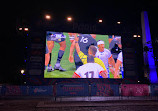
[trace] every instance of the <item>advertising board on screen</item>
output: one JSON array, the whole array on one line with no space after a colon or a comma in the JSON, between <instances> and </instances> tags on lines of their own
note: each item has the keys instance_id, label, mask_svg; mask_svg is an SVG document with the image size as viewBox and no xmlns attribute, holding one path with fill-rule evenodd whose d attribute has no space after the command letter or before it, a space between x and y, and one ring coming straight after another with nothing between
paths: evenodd
<instances>
[{"instance_id":1,"label":"advertising board on screen","mask_svg":"<svg viewBox=\"0 0 158 111\"><path fill-rule=\"evenodd\" d=\"M59 32L47 31L46 34L46 42L45 59L45 63L44 78L118 78L124 78L123 61L122 47L121 40L121 36L114 35L110 35L88 34L75 33L63 32Z\"/></svg>"}]
</instances>

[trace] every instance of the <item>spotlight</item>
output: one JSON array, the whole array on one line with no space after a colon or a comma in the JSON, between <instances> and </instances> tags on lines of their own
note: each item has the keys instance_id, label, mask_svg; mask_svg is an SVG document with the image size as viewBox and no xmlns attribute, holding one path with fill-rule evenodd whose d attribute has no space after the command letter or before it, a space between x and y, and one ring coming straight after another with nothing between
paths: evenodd
<instances>
[{"instance_id":1,"label":"spotlight","mask_svg":"<svg viewBox=\"0 0 158 111\"><path fill-rule=\"evenodd\" d=\"M21 28L20 26L19 31L22 31L22 27Z\"/></svg>"},{"instance_id":2,"label":"spotlight","mask_svg":"<svg viewBox=\"0 0 158 111\"><path fill-rule=\"evenodd\" d=\"M67 17L67 21L72 21L72 17Z\"/></svg>"},{"instance_id":3,"label":"spotlight","mask_svg":"<svg viewBox=\"0 0 158 111\"><path fill-rule=\"evenodd\" d=\"M133 35L133 37L137 37L137 35Z\"/></svg>"},{"instance_id":4,"label":"spotlight","mask_svg":"<svg viewBox=\"0 0 158 111\"><path fill-rule=\"evenodd\" d=\"M48 20L52 19L51 18L51 16L47 14L46 16L45 14L45 19Z\"/></svg>"},{"instance_id":5,"label":"spotlight","mask_svg":"<svg viewBox=\"0 0 158 111\"><path fill-rule=\"evenodd\" d=\"M101 19L99 19L99 23L102 23L104 21Z\"/></svg>"},{"instance_id":6,"label":"spotlight","mask_svg":"<svg viewBox=\"0 0 158 111\"><path fill-rule=\"evenodd\" d=\"M118 20L117 24L121 24L120 20L119 22Z\"/></svg>"},{"instance_id":7,"label":"spotlight","mask_svg":"<svg viewBox=\"0 0 158 111\"><path fill-rule=\"evenodd\" d=\"M141 37L139 34L137 37Z\"/></svg>"},{"instance_id":8,"label":"spotlight","mask_svg":"<svg viewBox=\"0 0 158 111\"><path fill-rule=\"evenodd\" d=\"M24 31L29 31L29 29L28 28L24 28Z\"/></svg>"},{"instance_id":9,"label":"spotlight","mask_svg":"<svg viewBox=\"0 0 158 111\"><path fill-rule=\"evenodd\" d=\"M24 74L25 70L21 70L21 74Z\"/></svg>"}]
</instances>

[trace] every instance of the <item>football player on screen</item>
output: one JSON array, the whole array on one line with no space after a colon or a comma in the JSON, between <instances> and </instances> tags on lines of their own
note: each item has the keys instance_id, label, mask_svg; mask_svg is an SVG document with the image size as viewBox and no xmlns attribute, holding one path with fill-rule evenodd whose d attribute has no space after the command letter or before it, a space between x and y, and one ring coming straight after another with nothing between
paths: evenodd
<instances>
[{"instance_id":1,"label":"football player on screen","mask_svg":"<svg viewBox=\"0 0 158 111\"><path fill-rule=\"evenodd\" d=\"M77 43L82 41L79 41L79 37L75 36L75 40L74 43L75 41L75 46L77 55L82 63L83 64L87 64L87 58L89 57L87 55L91 55L94 57L94 62L98 64L103 68L105 73L107 73L105 66L101 59L95 57L95 55L97 51L97 50L96 46L92 45L90 45L88 49L88 53L89 54L85 55L80 49L79 43ZM77 70L80 66L77 68L76 68Z\"/></svg>"},{"instance_id":2,"label":"football player on screen","mask_svg":"<svg viewBox=\"0 0 158 111\"><path fill-rule=\"evenodd\" d=\"M115 71L114 78L120 78L120 77L119 73L121 69L122 78L124 78L123 64L123 56L121 51L118 55L117 61L115 67Z\"/></svg>"},{"instance_id":3,"label":"football player on screen","mask_svg":"<svg viewBox=\"0 0 158 111\"><path fill-rule=\"evenodd\" d=\"M47 65L48 67L49 59L50 59L49 52L47 45L46 44L45 55L45 70Z\"/></svg>"},{"instance_id":4,"label":"football player on screen","mask_svg":"<svg viewBox=\"0 0 158 111\"><path fill-rule=\"evenodd\" d=\"M101 59L103 62L107 70L108 74L108 79L110 77L109 74L109 70L110 68L110 72L114 75L115 63L115 62L112 56L110 51L109 50L105 48L105 44L104 41L100 40L99 40L97 43L98 48L97 49L96 55L95 56Z\"/></svg>"},{"instance_id":5,"label":"football player on screen","mask_svg":"<svg viewBox=\"0 0 158 111\"><path fill-rule=\"evenodd\" d=\"M92 45L96 46L97 44L96 40L94 39L92 35L88 34L79 34L79 36L76 35L78 34L74 35L74 36L78 38L78 41L77 41L79 45L81 51L86 55L88 55L88 50L91 45ZM75 50L74 55L74 59L73 57L73 53L75 46L75 41L73 41L70 48L69 61L72 63L74 60L75 62L76 69L83 65L83 63L80 58L77 52Z\"/></svg>"},{"instance_id":6,"label":"football player on screen","mask_svg":"<svg viewBox=\"0 0 158 111\"><path fill-rule=\"evenodd\" d=\"M114 78L120 78L120 76L121 74L123 79L124 78L123 63L122 51L121 36L114 36L113 34L113 39L110 44L109 47L110 50L111 48L111 52L115 61L115 71Z\"/></svg>"},{"instance_id":7,"label":"football player on screen","mask_svg":"<svg viewBox=\"0 0 158 111\"><path fill-rule=\"evenodd\" d=\"M109 45L109 50L110 50L113 57L116 63L118 55L122 50L121 39L121 37L120 36L116 36L112 35L112 39Z\"/></svg>"},{"instance_id":8,"label":"football player on screen","mask_svg":"<svg viewBox=\"0 0 158 111\"><path fill-rule=\"evenodd\" d=\"M55 32L47 31L47 37L46 35L47 40L47 44L49 52L49 56L50 56L49 62L47 70L49 72L54 71L52 70L66 71L66 70L61 67L60 62L64 54L66 47L66 41L65 40L66 36L61 32ZM52 51L54 47L54 42L59 43L60 47L58 54L58 57L56 63L54 67L54 70L51 65L51 61Z\"/></svg>"},{"instance_id":9,"label":"football player on screen","mask_svg":"<svg viewBox=\"0 0 158 111\"><path fill-rule=\"evenodd\" d=\"M74 72L73 77L74 78L99 78L99 74L100 75L104 78L107 78L107 74L103 71L105 70L99 65L100 64L94 63L94 56L90 55L88 55L87 60L87 64L85 64L81 66Z\"/></svg>"}]
</instances>

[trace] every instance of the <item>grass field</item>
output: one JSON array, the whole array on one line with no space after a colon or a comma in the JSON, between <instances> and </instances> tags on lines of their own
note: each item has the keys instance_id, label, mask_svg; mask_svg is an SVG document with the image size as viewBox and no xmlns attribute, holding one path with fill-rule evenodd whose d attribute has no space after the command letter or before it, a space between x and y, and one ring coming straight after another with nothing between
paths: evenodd
<instances>
[{"instance_id":1,"label":"grass field","mask_svg":"<svg viewBox=\"0 0 158 111\"><path fill-rule=\"evenodd\" d=\"M75 65L74 63L70 63L68 59L69 58L69 54L71 43L69 39L69 37L68 33L64 33L65 36L66 34L66 48L65 52L61 61L61 65L63 68L67 70L68 71L62 72L61 72L57 70L51 72L47 72L47 70L45 70L44 77L45 78L72 78L72 76L75 71ZM58 43L55 43L54 45L54 49L52 51L52 60L51 62L53 68L55 64L58 56L58 52L60 47ZM103 40L105 43L105 48L107 48L108 50L109 46L108 35L96 35L96 41L101 40ZM113 76L114 75L110 74L110 78L113 78Z\"/></svg>"}]
</instances>

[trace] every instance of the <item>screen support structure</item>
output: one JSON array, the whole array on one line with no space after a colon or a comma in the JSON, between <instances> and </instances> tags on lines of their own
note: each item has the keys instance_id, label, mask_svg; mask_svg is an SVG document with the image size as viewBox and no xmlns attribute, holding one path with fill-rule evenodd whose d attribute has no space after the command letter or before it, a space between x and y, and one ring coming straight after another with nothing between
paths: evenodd
<instances>
[{"instance_id":1,"label":"screen support structure","mask_svg":"<svg viewBox=\"0 0 158 111\"><path fill-rule=\"evenodd\" d=\"M146 11L142 11L144 12L141 12L141 17L142 33L142 38L143 46L144 50L145 48L149 49L143 52L144 58L144 65L147 66L148 66L149 71L147 71L146 67L145 69L146 71L143 72L148 72L148 74L149 75L147 75L151 83L158 83L158 79L156 69L154 58L153 53L153 51L151 37L149 23L148 17L148 13Z\"/></svg>"}]
</instances>

